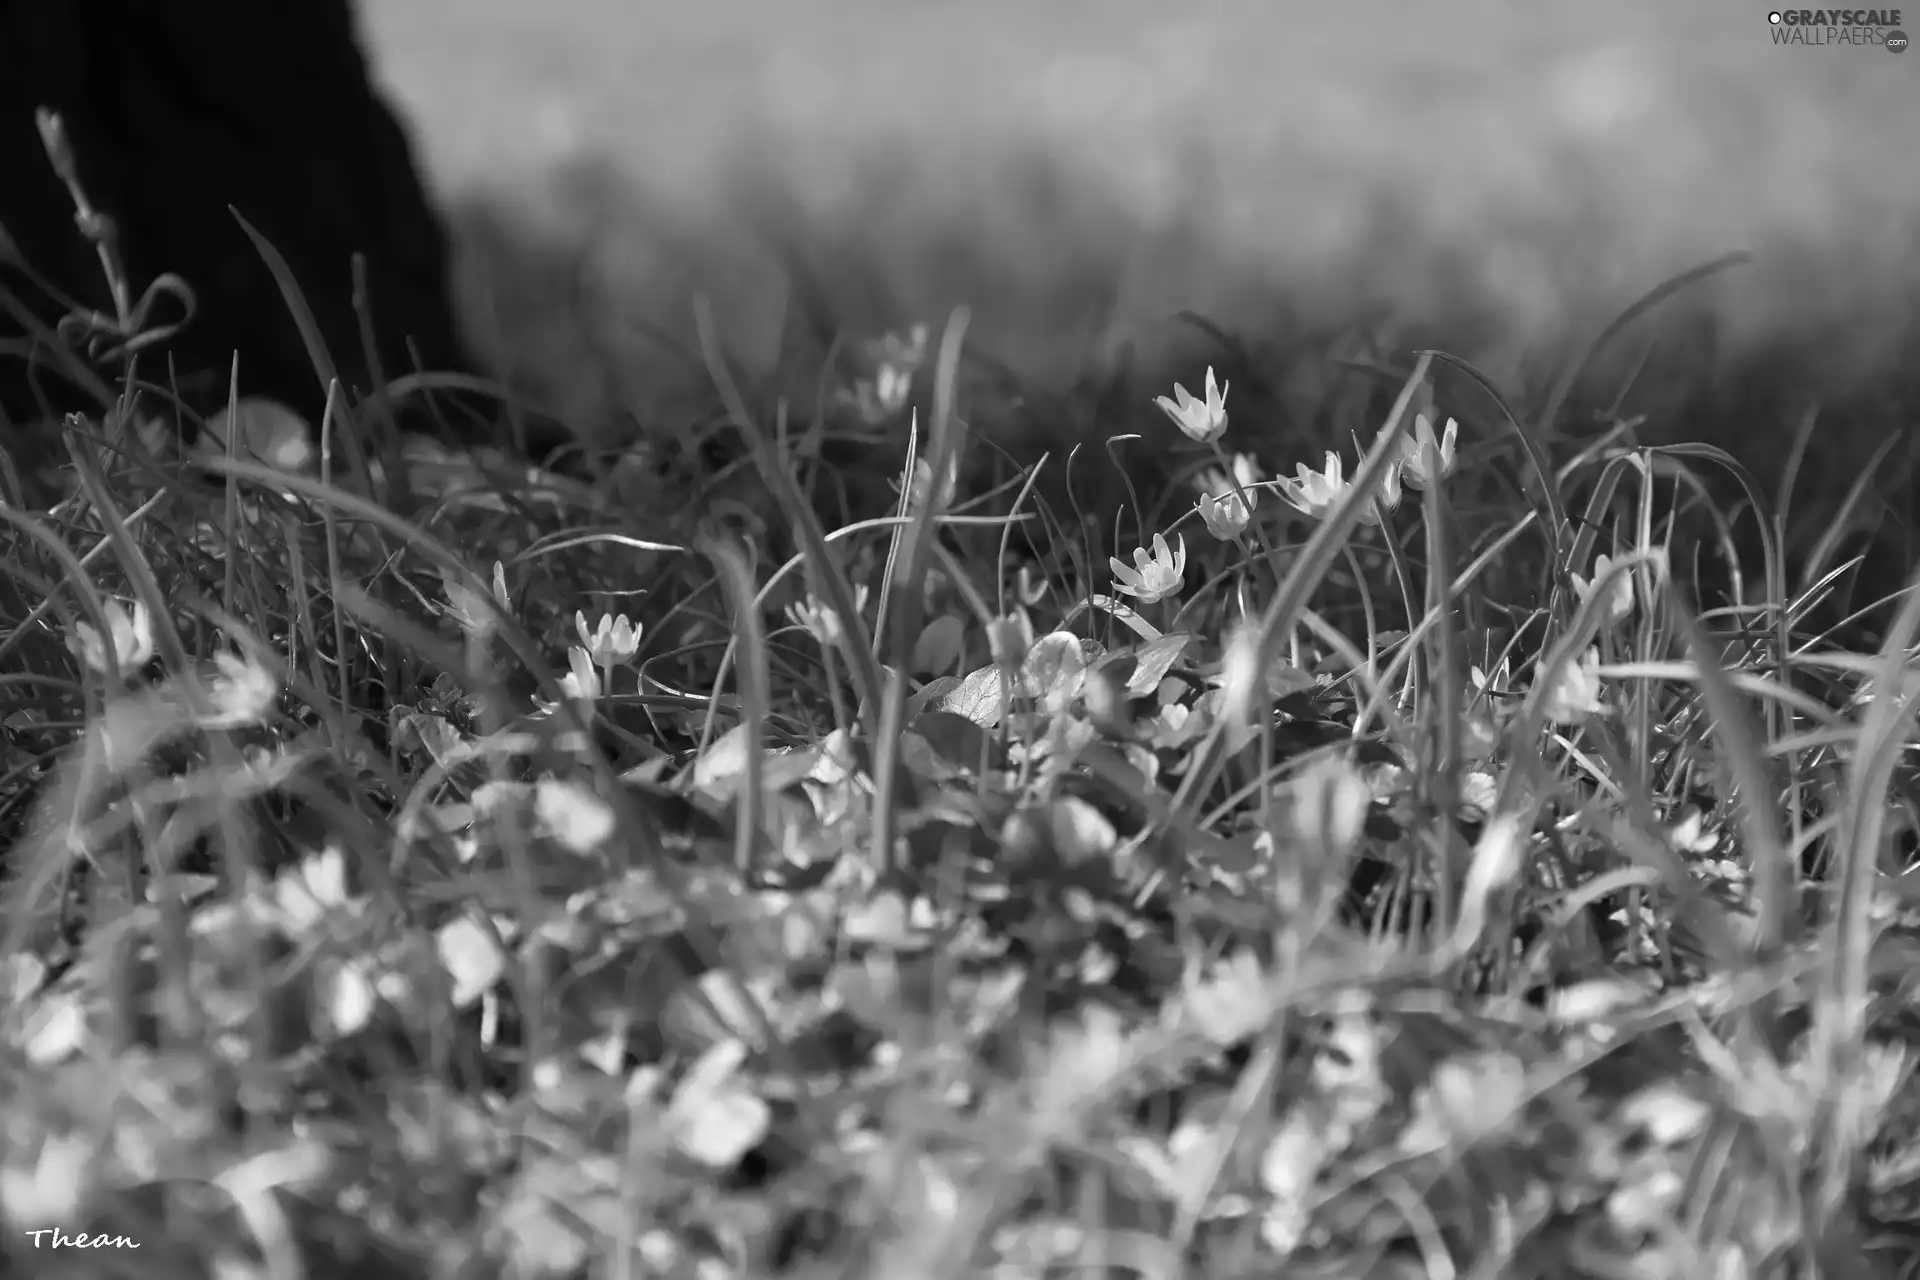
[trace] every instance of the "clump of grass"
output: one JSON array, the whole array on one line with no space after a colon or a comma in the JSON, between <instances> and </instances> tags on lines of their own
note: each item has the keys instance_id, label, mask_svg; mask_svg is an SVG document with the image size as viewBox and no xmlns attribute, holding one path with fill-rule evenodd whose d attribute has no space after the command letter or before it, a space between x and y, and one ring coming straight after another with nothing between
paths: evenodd
<instances>
[{"instance_id":1,"label":"clump of grass","mask_svg":"<svg viewBox=\"0 0 1920 1280\"><path fill-rule=\"evenodd\" d=\"M358 458L361 407L334 390L307 470L250 458L242 430L183 469L132 432L149 398L130 368L106 421L67 420L72 493L43 511L4 506L9 595L33 600L0 636L12 830L0 900L0 1214L5 1258L30 1274L572 1276L1363 1275L1367 1276L1914 1275L1920 1158L1913 1056L1912 593L1868 652L1802 632L1835 567L1792 565L1761 493L1765 597L1699 613L1681 535L1706 451L1601 444L1577 454L1497 402L1526 470L1451 420L1440 358L1419 356L1384 420L1351 423L1358 449L1272 478L1246 453L1229 385L1162 405L1199 457L1120 510L1057 512L1033 469L1005 490L969 493L960 316L939 337L906 335L800 430L760 414L701 335L743 462L686 506L632 458L599 476L416 441ZM893 480L883 508L843 510L821 456L850 434Z\"/></svg>"}]
</instances>

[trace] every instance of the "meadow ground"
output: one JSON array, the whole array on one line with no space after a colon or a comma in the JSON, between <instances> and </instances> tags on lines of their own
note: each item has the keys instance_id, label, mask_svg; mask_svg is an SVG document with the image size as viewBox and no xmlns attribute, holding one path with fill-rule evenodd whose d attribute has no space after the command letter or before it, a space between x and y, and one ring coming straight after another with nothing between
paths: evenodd
<instances>
[{"instance_id":1,"label":"meadow ground","mask_svg":"<svg viewBox=\"0 0 1920 1280\"><path fill-rule=\"evenodd\" d=\"M1276 428L1251 379L1217 391L1203 366L1135 392L1059 373L1063 338L1011 363L1002 400L967 385L961 351L1068 323L1079 284L1054 276L901 334L832 289L814 300L868 341L845 365L794 355L814 394L782 406L742 350L700 358L719 409L705 451L640 448L688 426L641 415L629 448L529 462L500 447L511 412L449 441L384 438L378 413L351 405L326 457L178 455L122 406L70 424L60 499L32 509L9 470L1 510L0 1275L42 1276L825 1277L1909 1277L1920 1274L1920 966L1914 741L1920 593L1902 594L1844 642L1815 622L1852 570L1835 541L1792 537L1772 491L1674 424L1599 417L1579 436L1549 430L1445 362L1382 346L1383 394L1328 400L1309 433ZM1572 196L1509 170L1557 162L1520 135L1549 125L1510 106L1511 48L1460 37L1452 75L1414 84L1417 58L1335 15L1251 49L1244 7L1200 8L1216 26L1143 14L1138 39L1201 104L1145 150L1166 159L1204 135L1244 174L1270 124L1218 89L1227 68L1259 64L1337 204L1373 183L1438 194L1385 265L1335 223L1315 255L1248 234L1238 260L1198 233L1172 260L1196 295L1128 294L1141 317L1169 301L1234 314L1233 261L1301 282L1337 329L1340 273L1478 356L1712 254L1725 219L1826 270L1748 283L1754 332L1899 316L1900 290L1850 257L1868 233L1897 250L1901 172L1865 164L1893 127L1836 128L1838 95L1891 93L1872 63L1794 62L1770 163L1722 143L1771 109L1757 90L1644 147L1603 147L1616 176L1666 176L1682 197ZM576 232L566 184L543 186L536 95L512 78L548 65L548 90L696 214L735 181L688 139L747 137L761 52L875 40L868 89L821 111L865 119L922 94L921 130L1020 114L1020 89L939 96L1018 47L1085 40L1085 6L958 24L945 7L847 6L823 29L771 10L663 11L644 42L612 3L578 12L599 40L553 47L554 10L469 48L438 7L399 0L377 11L396 80L445 60L412 90L439 177ZM544 334L587 316L548 283L493 293L491 319L584 414L647 386L641 350ZM929 175L849 268L900 281L913 310L945 301L914 272L951 226L1046 264L1072 217L979 230L942 198L967 180ZM1045 400L1095 446L1128 414L1160 483L1114 480L1112 505L1073 505L1109 464L976 467L1021 404ZM1692 10L1660 20L1695 72L1634 26L1617 29L1672 99L1739 82L1756 56ZM1127 101L1104 86L1124 55L1085 52L1058 127L1119 174L1145 163L1095 144ZM786 109L779 177L831 212L867 180L835 170L817 119ZM1501 254L1562 245L1592 265L1535 314ZM1460 308L1427 255L1452 235L1493 301ZM643 317L699 283L591 270ZM539 240L464 203L469 254ZM1319 206L1278 178L1221 221ZM1725 556L1739 600L1703 600L1698 530ZM1813 525L1847 528L1868 488L1816 491ZM1607 73L1564 109L1603 135ZM1449 169L1418 140L1477 136ZM730 303L751 320L778 301L746 287ZM1483 234L1492 209L1512 211L1513 241ZM1876 355L1833 378L1889 376ZM1460 7L1485 31L1510 7Z\"/></svg>"}]
</instances>

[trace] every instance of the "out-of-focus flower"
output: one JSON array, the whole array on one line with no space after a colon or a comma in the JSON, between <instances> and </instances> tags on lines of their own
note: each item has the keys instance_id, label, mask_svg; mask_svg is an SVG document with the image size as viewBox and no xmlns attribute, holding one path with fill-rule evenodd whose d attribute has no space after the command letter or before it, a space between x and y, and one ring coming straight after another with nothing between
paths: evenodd
<instances>
[{"instance_id":1,"label":"out-of-focus flower","mask_svg":"<svg viewBox=\"0 0 1920 1280\"><path fill-rule=\"evenodd\" d=\"M1233 541L1243 533L1251 519L1252 509L1257 504L1259 476L1257 466L1249 455L1241 454L1234 457L1232 478L1217 469L1208 472L1202 480L1199 508L1203 521L1211 534L1221 541Z\"/></svg>"},{"instance_id":2,"label":"out-of-focus flower","mask_svg":"<svg viewBox=\"0 0 1920 1280\"><path fill-rule=\"evenodd\" d=\"M206 420L206 432L196 452L225 452L232 423L237 420L240 429L235 451L243 458L250 454L278 470L296 472L308 469L316 459L311 427L301 415L283 403L262 397L244 397L237 403L237 414L231 415L226 405Z\"/></svg>"},{"instance_id":3,"label":"out-of-focus flower","mask_svg":"<svg viewBox=\"0 0 1920 1280\"><path fill-rule=\"evenodd\" d=\"M877 354L881 363L905 369L909 373L918 369L924 362L928 353L930 330L925 322L915 324L904 332L889 332L879 340Z\"/></svg>"},{"instance_id":4,"label":"out-of-focus flower","mask_svg":"<svg viewBox=\"0 0 1920 1280\"><path fill-rule=\"evenodd\" d=\"M872 362L873 377L856 379L850 392L842 390L838 396L840 402L852 405L868 426L878 427L891 420L905 408L910 398L914 377L926 360L929 334L926 324L918 324L905 333L891 332L865 346L866 357Z\"/></svg>"},{"instance_id":5,"label":"out-of-focus flower","mask_svg":"<svg viewBox=\"0 0 1920 1280\"><path fill-rule=\"evenodd\" d=\"M1383 525L1385 513L1396 509L1402 497L1402 479L1404 468L1397 464L1387 466L1380 491L1377 497L1366 505L1362 512L1361 517L1363 523L1378 526Z\"/></svg>"},{"instance_id":6,"label":"out-of-focus flower","mask_svg":"<svg viewBox=\"0 0 1920 1280\"><path fill-rule=\"evenodd\" d=\"M1599 699L1598 649L1590 648L1575 662L1562 664L1544 700L1544 713L1550 722L1566 725L1578 725L1592 714L1604 711L1604 706Z\"/></svg>"},{"instance_id":7,"label":"out-of-focus flower","mask_svg":"<svg viewBox=\"0 0 1920 1280\"><path fill-rule=\"evenodd\" d=\"M1224 406L1229 384L1216 384L1214 370L1209 366L1205 375L1204 399L1194 397L1179 382L1174 385L1175 398L1156 397L1155 401L1182 432L1199 443L1211 443L1224 432L1229 418Z\"/></svg>"},{"instance_id":8,"label":"out-of-focus flower","mask_svg":"<svg viewBox=\"0 0 1920 1280\"><path fill-rule=\"evenodd\" d=\"M1243 622L1234 626L1230 632L1222 656L1220 705L1222 717L1244 733L1250 734L1268 714L1268 691L1261 677L1259 628Z\"/></svg>"},{"instance_id":9,"label":"out-of-focus flower","mask_svg":"<svg viewBox=\"0 0 1920 1280\"><path fill-rule=\"evenodd\" d=\"M1414 430L1402 438L1400 459L1404 482L1410 488L1424 490L1430 482L1443 478L1450 473L1454 466L1458 428L1457 422L1449 417L1438 441L1431 421L1425 414L1416 415ZM1427 470L1427 448L1430 443L1438 455L1438 472L1430 477Z\"/></svg>"},{"instance_id":10,"label":"out-of-focus flower","mask_svg":"<svg viewBox=\"0 0 1920 1280\"><path fill-rule=\"evenodd\" d=\"M497 622L496 616L480 594L472 589L452 572L443 571L442 576L444 592L447 600L445 614L453 619L470 639L484 644L494 632Z\"/></svg>"},{"instance_id":11,"label":"out-of-focus flower","mask_svg":"<svg viewBox=\"0 0 1920 1280\"><path fill-rule=\"evenodd\" d=\"M1464 693L1461 745L1469 762L1485 762L1499 746L1500 732L1517 708L1510 691L1509 660L1504 654L1490 673L1477 666L1470 667L1470 686Z\"/></svg>"},{"instance_id":12,"label":"out-of-focus flower","mask_svg":"<svg viewBox=\"0 0 1920 1280\"><path fill-rule=\"evenodd\" d=\"M280 688L273 674L260 664L243 657L222 651L214 653L214 661L217 669L206 688L212 707L211 715L201 721L203 728L232 728L260 722L272 707Z\"/></svg>"},{"instance_id":13,"label":"out-of-focus flower","mask_svg":"<svg viewBox=\"0 0 1920 1280\"><path fill-rule=\"evenodd\" d=\"M601 692L600 682L590 655L584 648L574 646L569 649L570 673L561 679L560 684L567 696L573 699L590 703L598 700Z\"/></svg>"},{"instance_id":14,"label":"out-of-focus flower","mask_svg":"<svg viewBox=\"0 0 1920 1280\"><path fill-rule=\"evenodd\" d=\"M1300 838L1343 858L1359 841L1372 803L1372 791L1366 779L1351 762L1341 757L1327 757L1307 769L1294 783L1294 821Z\"/></svg>"},{"instance_id":15,"label":"out-of-focus flower","mask_svg":"<svg viewBox=\"0 0 1920 1280\"><path fill-rule=\"evenodd\" d=\"M993 620L987 628L990 655L999 666L1015 669L1020 666L1033 646L1035 637L1031 619L1025 608L1016 606L1012 611Z\"/></svg>"},{"instance_id":16,"label":"out-of-focus flower","mask_svg":"<svg viewBox=\"0 0 1920 1280\"><path fill-rule=\"evenodd\" d=\"M154 646L151 619L144 602L135 601L130 613L115 600L102 600L102 611L109 626L113 653L122 672L139 670L152 658ZM107 674L111 666L106 645L98 631L88 622L76 621L74 635L69 642L71 647L95 673Z\"/></svg>"},{"instance_id":17,"label":"out-of-focus flower","mask_svg":"<svg viewBox=\"0 0 1920 1280\"><path fill-rule=\"evenodd\" d=\"M1323 472L1315 472L1303 464L1297 464L1295 477L1277 477L1274 482L1290 505L1315 520L1325 519L1347 495L1351 486L1344 476L1342 460L1336 452L1328 451ZM1389 511L1396 508L1401 497L1401 464L1397 461L1388 467L1381 492L1363 511L1361 518L1364 523L1378 525L1382 522L1382 509Z\"/></svg>"},{"instance_id":18,"label":"out-of-focus flower","mask_svg":"<svg viewBox=\"0 0 1920 1280\"><path fill-rule=\"evenodd\" d=\"M1698 808L1688 806L1676 824L1667 829L1667 842L1677 851L1694 854L1703 854L1713 852L1720 844L1720 831L1707 827L1705 817Z\"/></svg>"},{"instance_id":19,"label":"out-of-focus flower","mask_svg":"<svg viewBox=\"0 0 1920 1280\"><path fill-rule=\"evenodd\" d=\"M541 829L570 851L582 855L592 853L614 833L615 821L612 808L592 790L575 781L553 778L544 778L534 785L534 811Z\"/></svg>"},{"instance_id":20,"label":"out-of-focus flower","mask_svg":"<svg viewBox=\"0 0 1920 1280\"><path fill-rule=\"evenodd\" d=\"M78 1134L51 1134L44 1139L37 1154L29 1159L24 1149L11 1153L8 1162L0 1167L0 1216L5 1218L11 1229L25 1234L82 1220L95 1187L102 1154L92 1140Z\"/></svg>"},{"instance_id":21,"label":"out-of-focus flower","mask_svg":"<svg viewBox=\"0 0 1920 1280\"><path fill-rule=\"evenodd\" d=\"M764 1139L772 1118L770 1107L750 1089L738 1071L748 1052L739 1039L716 1043L697 1059L677 1088L665 1114L665 1125L680 1153L712 1169L731 1168Z\"/></svg>"},{"instance_id":22,"label":"out-of-focus flower","mask_svg":"<svg viewBox=\"0 0 1920 1280\"><path fill-rule=\"evenodd\" d=\"M435 937L437 953L451 981L453 1005L457 1008L467 1008L476 1002L499 982L506 972L507 960L495 935L471 918L463 915L451 919L441 926Z\"/></svg>"},{"instance_id":23,"label":"out-of-focus flower","mask_svg":"<svg viewBox=\"0 0 1920 1280\"><path fill-rule=\"evenodd\" d=\"M818 644L835 645L844 637L845 629L839 616L832 606L809 593L805 601L787 605L784 611L789 621L807 631ZM865 583L855 585L853 592L855 610L863 613L870 593Z\"/></svg>"},{"instance_id":24,"label":"out-of-focus flower","mask_svg":"<svg viewBox=\"0 0 1920 1280\"><path fill-rule=\"evenodd\" d=\"M895 365L887 363L878 370L874 383L875 401L880 409L887 414L896 414L906 405L912 386L912 372Z\"/></svg>"},{"instance_id":25,"label":"out-of-focus flower","mask_svg":"<svg viewBox=\"0 0 1920 1280\"><path fill-rule=\"evenodd\" d=\"M870 427L878 427L893 419L909 401L912 385L912 374L893 365L882 365L873 379L860 378L855 381L850 399L863 421Z\"/></svg>"},{"instance_id":26,"label":"out-of-focus flower","mask_svg":"<svg viewBox=\"0 0 1920 1280\"><path fill-rule=\"evenodd\" d=\"M336 843L329 843L316 853L278 874L270 890L272 913L282 928L292 937L303 937L320 927L329 917L350 913L353 896L349 891L344 849Z\"/></svg>"},{"instance_id":27,"label":"out-of-focus flower","mask_svg":"<svg viewBox=\"0 0 1920 1280\"><path fill-rule=\"evenodd\" d=\"M1399 1141L1401 1150L1410 1154L1434 1152L1456 1143L1463 1145L1509 1130L1527 1100L1525 1064L1511 1054L1495 1052L1448 1058L1434 1065L1429 1082L1415 1091L1409 1122Z\"/></svg>"},{"instance_id":28,"label":"out-of-focus flower","mask_svg":"<svg viewBox=\"0 0 1920 1280\"><path fill-rule=\"evenodd\" d=\"M1620 623L1630 617L1634 606L1633 576L1631 571L1622 571L1607 589L1607 597L1603 605L1603 622L1608 625ZM1615 563L1607 554L1600 554L1595 558L1591 580L1577 573L1571 574L1577 598L1583 604L1589 599L1607 577Z\"/></svg>"},{"instance_id":29,"label":"out-of-focus flower","mask_svg":"<svg viewBox=\"0 0 1920 1280\"><path fill-rule=\"evenodd\" d=\"M584 611L576 611L576 629L591 661L600 666L610 666L629 662L636 652L642 633L642 627L631 622L624 613L616 616L603 614L595 628L589 629Z\"/></svg>"},{"instance_id":30,"label":"out-of-focus flower","mask_svg":"<svg viewBox=\"0 0 1920 1280\"><path fill-rule=\"evenodd\" d=\"M1116 557L1110 557L1110 566L1115 576L1116 589L1122 593L1133 596L1145 604L1153 604L1177 593L1184 584L1183 576L1186 559L1184 539L1180 539L1177 551L1171 551L1163 533L1156 533L1153 539L1151 556L1146 548L1135 548L1134 566L1130 567Z\"/></svg>"},{"instance_id":31,"label":"out-of-focus flower","mask_svg":"<svg viewBox=\"0 0 1920 1280\"><path fill-rule=\"evenodd\" d=\"M1488 901L1493 892L1511 883L1519 873L1525 861L1529 831L1513 814L1499 814L1489 820L1475 846L1462 891L1463 916L1484 923Z\"/></svg>"},{"instance_id":32,"label":"out-of-focus flower","mask_svg":"<svg viewBox=\"0 0 1920 1280\"><path fill-rule=\"evenodd\" d=\"M934 490L934 479L933 466L929 459L922 457L915 460L909 488L909 509L913 511L924 510ZM943 509L951 503L957 487L958 457L950 458L946 474L939 488L939 504Z\"/></svg>"},{"instance_id":33,"label":"out-of-focus flower","mask_svg":"<svg viewBox=\"0 0 1920 1280\"><path fill-rule=\"evenodd\" d=\"M1221 957L1206 971L1197 960L1190 960L1182 977L1181 1018L1217 1045L1231 1045L1268 1024L1276 1009L1270 979L1254 951L1240 948Z\"/></svg>"},{"instance_id":34,"label":"out-of-focus flower","mask_svg":"<svg viewBox=\"0 0 1920 1280\"><path fill-rule=\"evenodd\" d=\"M598 674L588 650L579 646L571 646L568 653L570 672L559 680L559 684L565 697L576 704L581 716L590 719L602 691ZM541 715L551 715L559 704L536 698L536 705Z\"/></svg>"}]
</instances>

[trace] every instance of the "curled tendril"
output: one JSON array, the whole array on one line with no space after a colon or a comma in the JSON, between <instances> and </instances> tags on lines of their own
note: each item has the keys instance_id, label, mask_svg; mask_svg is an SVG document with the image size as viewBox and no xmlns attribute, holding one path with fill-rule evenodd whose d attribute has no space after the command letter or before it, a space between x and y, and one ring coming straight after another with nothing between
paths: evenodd
<instances>
[{"instance_id":1,"label":"curled tendril","mask_svg":"<svg viewBox=\"0 0 1920 1280\"><path fill-rule=\"evenodd\" d=\"M61 318L55 329L62 342L82 348L93 362L122 363L150 347L170 339L193 318L197 302L189 285L180 276L169 273L156 277L131 308L125 327L114 317L98 311L76 310ZM155 323L150 315L162 298L170 299L180 308L178 317L163 323Z\"/></svg>"}]
</instances>

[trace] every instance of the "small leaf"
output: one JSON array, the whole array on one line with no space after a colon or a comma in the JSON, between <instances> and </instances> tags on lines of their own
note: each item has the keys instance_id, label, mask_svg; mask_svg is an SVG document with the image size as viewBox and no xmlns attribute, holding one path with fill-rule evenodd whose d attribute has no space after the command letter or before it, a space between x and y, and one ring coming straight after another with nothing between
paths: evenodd
<instances>
[{"instance_id":1,"label":"small leaf","mask_svg":"<svg viewBox=\"0 0 1920 1280\"><path fill-rule=\"evenodd\" d=\"M935 710L955 713L984 728L993 728L999 724L1004 708L1002 673L998 667L989 666L978 669L966 676L957 688L934 703Z\"/></svg>"},{"instance_id":2,"label":"small leaf","mask_svg":"<svg viewBox=\"0 0 1920 1280\"><path fill-rule=\"evenodd\" d=\"M907 700L906 710L909 722L918 717L929 705L959 689L962 683L959 677L949 675L931 679Z\"/></svg>"},{"instance_id":3,"label":"small leaf","mask_svg":"<svg viewBox=\"0 0 1920 1280\"><path fill-rule=\"evenodd\" d=\"M438 715L424 714L411 714L400 719L402 746L415 742L442 769L449 768L465 755L461 735L446 719Z\"/></svg>"},{"instance_id":4,"label":"small leaf","mask_svg":"<svg viewBox=\"0 0 1920 1280\"><path fill-rule=\"evenodd\" d=\"M1093 607L1105 611L1117 621L1131 629L1145 641L1152 641L1161 637L1160 632L1123 601L1097 593L1089 597L1088 603Z\"/></svg>"},{"instance_id":5,"label":"small leaf","mask_svg":"<svg viewBox=\"0 0 1920 1280\"><path fill-rule=\"evenodd\" d=\"M736 781L745 768L748 745L747 726L743 723L733 727L712 742L694 764L693 784L704 791L724 781Z\"/></svg>"},{"instance_id":6,"label":"small leaf","mask_svg":"<svg viewBox=\"0 0 1920 1280\"><path fill-rule=\"evenodd\" d=\"M986 750L991 740L983 728L970 718L950 711L932 711L923 714L913 722L912 731L925 739L937 754L951 764L967 769L977 768L986 756Z\"/></svg>"},{"instance_id":7,"label":"small leaf","mask_svg":"<svg viewBox=\"0 0 1920 1280\"><path fill-rule=\"evenodd\" d=\"M965 639L964 624L960 618L951 614L945 614L933 619L924 629L913 647L910 664L914 673L922 675L946 674L956 668L961 660Z\"/></svg>"},{"instance_id":8,"label":"small leaf","mask_svg":"<svg viewBox=\"0 0 1920 1280\"><path fill-rule=\"evenodd\" d=\"M1315 689L1318 683L1314 677L1306 671L1283 662L1276 662L1266 671L1265 682L1269 692L1275 699L1284 699Z\"/></svg>"},{"instance_id":9,"label":"small leaf","mask_svg":"<svg viewBox=\"0 0 1920 1280\"><path fill-rule=\"evenodd\" d=\"M1191 638L1191 633L1171 633L1147 642L1136 651L1134 668L1126 683L1127 692L1134 697L1144 697L1154 693Z\"/></svg>"}]
</instances>

